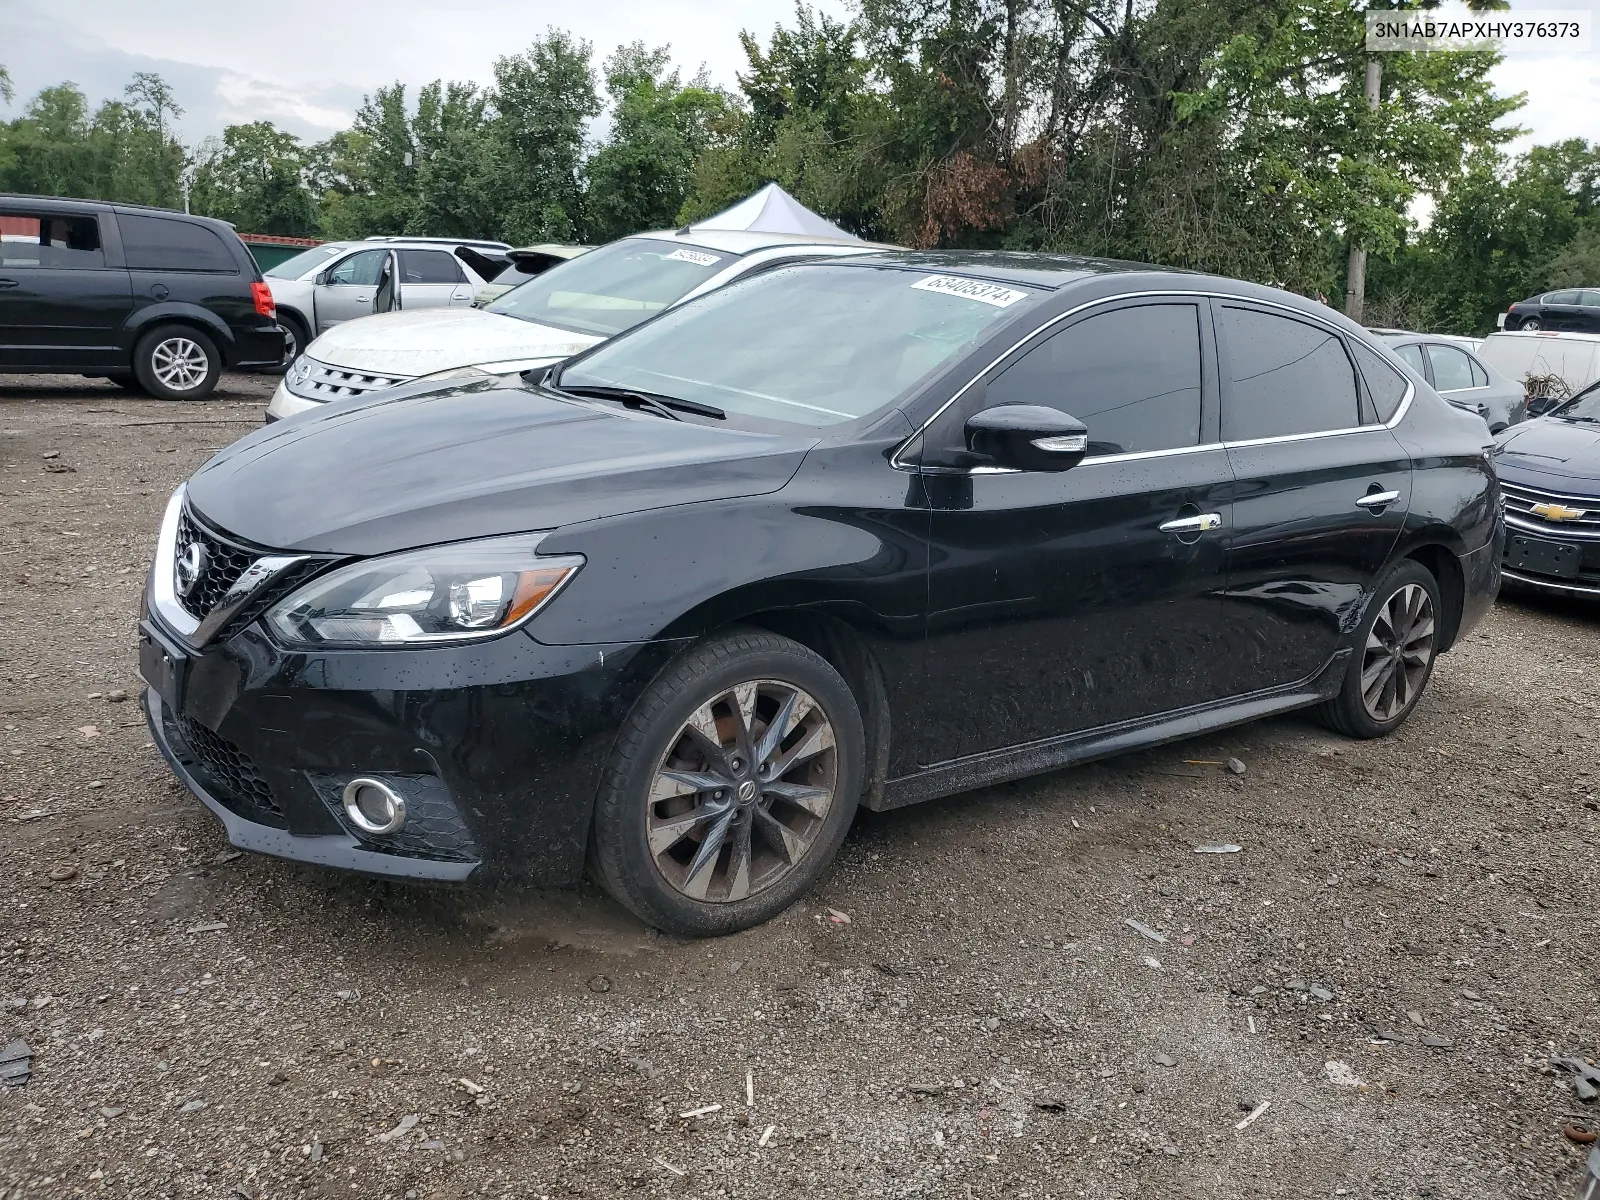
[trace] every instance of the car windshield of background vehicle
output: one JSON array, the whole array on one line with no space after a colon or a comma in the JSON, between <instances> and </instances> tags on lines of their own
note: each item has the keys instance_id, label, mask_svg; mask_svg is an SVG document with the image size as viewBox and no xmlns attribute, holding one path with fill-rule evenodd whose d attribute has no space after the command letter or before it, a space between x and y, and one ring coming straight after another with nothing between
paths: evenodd
<instances>
[{"instance_id":1,"label":"car windshield of background vehicle","mask_svg":"<svg viewBox=\"0 0 1600 1200\"><path fill-rule=\"evenodd\" d=\"M936 370L978 341L990 326L1034 300L1038 292L990 282L902 269L817 265L782 268L739 281L669 313L632 334L601 346L560 374L557 385L632 388L693 401L757 420L820 427L860 418L895 403Z\"/></svg>"},{"instance_id":2,"label":"car windshield of background vehicle","mask_svg":"<svg viewBox=\"0 0 1600 1200\"><path fill-rule=\"evenodd\" d=\"M566 262L511 290L485 306L487 311L579 332L611 336L655 315L735 261L739 255L651 239L625 239Z\"/></svg>"},{"instance_id":3,"label":"car windshield of background vehicle","mask_svg":"<svg viewBox=\"0 0 1600 1200\"><path fill-rule=\"evenodd\" d=\"M347 248L343 245L323 245L304 251L265 271L264 275L271 278L288 279L297 279L321 269L331 258Z\"/></svg>"},{"instance_id":4,"label":"car windshield of background vehicle","mask_svg":"<svg viewBox=\"0 0 1600 1200\"><path fill-rule=\"evenodd\" d=\"M1201 365L1198 308L1191 303L1137 305L1091 316L1052 336L1022 356L985 387L986 407L1013 404L1047 406L1066 412L1087 425L1090 456L1174 449L1199 444L1201 415Z\"/></svg>"},{"instance_id":5,"label":"car windshield of background vehicle","mask_svg":"<svg viewBox=\"0 0 1600 1200\"><path fill-rule=\"evenodd\" d=\"M97 269L104 266L97 219L91 216L36 216L0 211L0 266L11 268Z\"/></svg>"},{"instance_id":6,"label":"car windshield of background vehicle","mask_svg":"<svg viewBox=\"0 0 1600 1200\"><path fill-rule=\"evenodd\" d=\"M1226 344L1229 384L1223 402L1222 431L1225 442L1349 429L1360 425L1354 368L1338 337L1320 326L1280 315L1223 305L1217 309L1217 322Z\"/></svg>"}]
</instances>

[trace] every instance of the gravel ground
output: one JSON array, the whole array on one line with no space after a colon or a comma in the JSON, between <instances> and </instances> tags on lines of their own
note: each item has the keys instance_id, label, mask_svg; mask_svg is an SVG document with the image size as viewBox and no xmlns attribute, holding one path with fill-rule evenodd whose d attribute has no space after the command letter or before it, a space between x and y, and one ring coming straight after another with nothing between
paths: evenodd
<instances>
[{"instance_id":1,"label":"gravel ground","mask_svg":"<svg viewBox=\"0 0 1600 1200\"><path fill-rule=\"evenodd\" d=\"M1600 608L1511 600L1441 664L1420 710L1393 740L1356 744L1295 718L862 820L816 893L768 926L711 943L657 937L598 894L423 890L230 853L217 823L171 781L140 720L133 613L165 496L213 450L257 424L273 380L233 375L210 404L169 405L82 380L0 377L0 1045L22 1038L34 1053L29 1084L0 1090L0 1198L742 1196L1157 1197L1572 1197L1587 1153L1562 1128L1588 1111L1548 1055L1600 1053L1596 762ZM1216 840L1241 844L1237 855L1195 854Z\"/></svg>"}]
</instances>

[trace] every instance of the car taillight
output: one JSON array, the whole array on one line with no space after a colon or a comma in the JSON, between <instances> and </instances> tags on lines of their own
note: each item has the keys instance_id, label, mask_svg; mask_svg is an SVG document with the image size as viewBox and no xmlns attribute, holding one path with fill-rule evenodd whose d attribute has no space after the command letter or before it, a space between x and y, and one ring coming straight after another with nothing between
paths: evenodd
<instances>
[{"instance_id":1,"label":"car taillight","mask_svg":"<svg viewBox=\"0 0 1600 1200\"><path fill-rule=\"evenodd\" d=\"M256 312L260 315L271 318L276 316L275 303L269 285L261 281L251 283L251 288Z\"/></svg>"}]
</instances>

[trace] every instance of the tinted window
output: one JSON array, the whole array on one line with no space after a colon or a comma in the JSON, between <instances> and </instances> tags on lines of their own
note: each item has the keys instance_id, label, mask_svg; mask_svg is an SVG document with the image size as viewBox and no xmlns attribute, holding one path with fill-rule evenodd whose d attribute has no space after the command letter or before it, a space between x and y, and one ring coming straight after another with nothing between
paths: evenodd
<instances>
[{"instance_id":1,"label":"tinted window","mask_svg":"<svg viewBox=\"0 0 1600 1200\"><path fill-rule=\"evenodd\" d=\"M1079 418L1089 429L1090 455L1140 452L1195 445L1200 441L1201 377L1198 311L1192 304L1161 304L1122 309L1093 316L1052 336L1026 354L987 385L986 405L1019 404L1051 406Z\"/></svg>"},{"instance_id":2,"label":"tinted window","mask_svg":"<svg viewBox=\"0 0 1600 1200\"><path fill-rule=\"evenodd\" d=\"M1379 355L1357 342L1353 342L1354 352L1380 420L1386 422L1393 417L1404 397L1408 384L1404 377ZM1409 362L1407 351L1418 351L1418 346L1401 347L1397 352ZM1421 372L1420 352L1414 365Z\"/></svg>"},{"instance_id":3,"label":"tinted window","mask_svg":"<svg viewBox=\"0 0 1600 1200\"><path fill-rule=\"evenodd\" d=\"M217 234L207 227L179 219L136 215L117 214L127 266L135 270L163 270L238 273L238 267L227 246Z\"/></svg>"},{"instance_id":4,"label":"tinted window","mask_svg":"<svg viewBox=\"0 0 1600 1200\"><path fill-rule=\"evenodd\" d=\"M510 265L509 260L502 256L496 255L492 257L469 247L457 247L454 252L455 256L473 270L478 277L486 282L493 281Z\"/></svg>"},{"instance_id":5,"label":"tinted window","mask_svg":"<svg viewBox=\"0 0 1600 1200\"><path fill-rule=\"evenodd\" d=\"M1578 303L1578 293L1573 291L1548 294L1542 297L1542 303L1553 305L1574 305Z\"/></svg>"},{"instance_id":6,"label":"tinted window","mask_svg":"<svg viewBox=\"0 0 1600 1200\"><path fill-rule=\"evenodd\" d=\"M333 269L328 280L330 284L376 287L390 251L384 250L370 250L355 254L339 262Z\"/></svg>"},{"instance_id":7,"label":"tinted window","mask_svg":"<svg viewBox=\"0 0 1600 1200\"><path fill-rule=\"evenodd\" d=\"M35 216L0 210L0 266L70 269L92 269L104 267L97 219L92 216Z\"/></svg>"},{"instance_id":8,"label":"tinted window","mask_svg":"<svg viewBox=\"0 0 1600 1200\"><path fill-rule=\"evenodd\" d=\"M1464 352L1454 347L1435 343L1428 346L1428 354L1432 364L1435 388L1442 392L1470 388L1474 386L1470 361Z\"/></svg>"},{"instance_id":9,"label":"tinted window","mask_svg":"<svg viewBox=\"0 0 1600 1200\"><path fill-rule=\"evenodd\" d=\"M1354 370L1339 338L1330 331L1303 321L1264 312L1223 306L1218 310L1218 325L1226 346L1229 387L1223 399L1222 430L1224 441L1309 433L1355 427L1360 423Z\"/></svg>"},{"instance_id":10,"label":"tinted window","mask_svg":"<svg viewBox=\"0 0 1600 1200\"><path fill-rule=\"evenodd\" d=\"M1410 344L1396 349L1396 354L1419 374L1426 378L1427 373L1424 364L1422 348L1419 344Z\"/></svg>"},{"instance_id":11,"label":"tinted window","mask_svg":"<svg viewBox=\"0 0 1600 1200\"><path fill-rule=\"evenodd\" d=\"M434 250L401 250L400 255L401 279L403 283L454 283L463 282L464 278L458 265L447 252Z\"/></svg>"},{"instance_id":12,"label":"tinted window","mask_svg":"<svg viewBox=\"0 0 1600 1200\"><path fill-rule=\"evenodd\" d=\"M1592 290L1585 290L1580 293L1580 302L1583 306L1590 307L1600 307L1600 291Z\"/></svg>"}]
</instances>

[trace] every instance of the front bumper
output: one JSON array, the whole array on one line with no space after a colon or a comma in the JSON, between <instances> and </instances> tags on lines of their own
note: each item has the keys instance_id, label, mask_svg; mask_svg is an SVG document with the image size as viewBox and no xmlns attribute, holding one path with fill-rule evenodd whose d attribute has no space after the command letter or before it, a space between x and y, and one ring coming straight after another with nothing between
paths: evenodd
<instances>
[{"instance_id":1,"label":"front bumper","mask_svg":"<svg viewBox=\"0 0 1600 1200\"><path fill-rule=\"evenodd\" d=\"M286 352L287 338L282 328L275 323L264 328L238 329L234 330L236 359L232 365L237 368L269 368L281 366Z\"/></svg>"},{"instance_id":2,"label":"front bumper","mask_svg":"<svg viewBox=\"0 0 1600 1200\"><path fill-rule=\"evenodd\" d=\"M1463 602L1461 619L1453 640L1457 644L1476 627L1491 609L1500 591L1502 576L1502 563L1506 533L1504 520L1496 520L1494 534L1490 541L1477 550L1458 557L1463 579Z\"/></svg>"},{"instance_id":3,"label":"front bumper","mask_svg":"<svg viewBox=\"0 0 1600 1200\"><path fill-rule=\"evenodd\" d=\"M322 403L298 397L289 391L284 380L280 380L273 394L265 415L265 422L270 423L303 412L319 409L323 407Z\"/></svg>"},{"instance_id":4,"label":"front bumper","mask_svg":"<svg viewBox=\"0 0 1600 1200\"><path fill-rule=\"evenodd\" d=\"M181 670L166 674L147 669L146 709L153 738L179 780L221 820L234 846L277 857L377 875L446 882L503 874L548 886L571 886L581 878L600 768L633 698L672 650L669 644L550 647L521 630L488 642L448 648L301 653L283 650L255 623L217 644L194 649L147 613L140 628L147 645L180 661ZM410 817L402 831L386 837L364 834L346 818L338 799L346 782L358 776L376 777L406 796Z\"/></svg>"}]
</instances>

